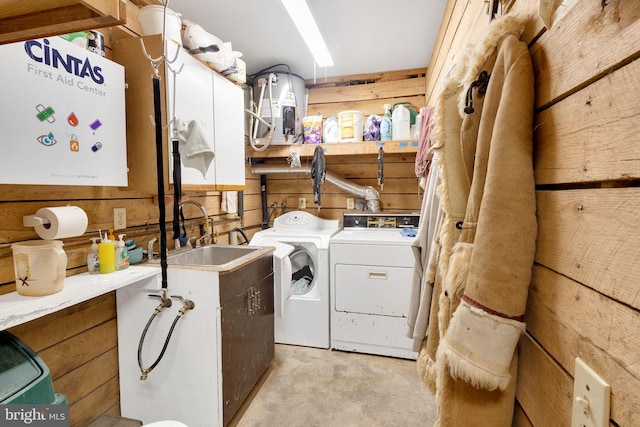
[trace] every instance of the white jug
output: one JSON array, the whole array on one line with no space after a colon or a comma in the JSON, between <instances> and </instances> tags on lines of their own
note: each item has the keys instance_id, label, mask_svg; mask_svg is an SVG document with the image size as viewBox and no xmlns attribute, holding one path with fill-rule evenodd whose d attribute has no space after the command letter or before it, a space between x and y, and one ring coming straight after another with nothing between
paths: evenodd
<instances>
[{"instance_id":1,"label":"white jug","mask_svg":"<svg viewBox=\"0 0 640 427\"><path fill-rule=\"evenodd\" d=\"M400 104L395 109L392 114L392 139L395 140L405 140L405 141L410 139L410 112L404 105Z\"/></svg>"},{"instance_id":2,"label":"white jug","mask_svg":"<svg viewBox=\"0 0 640 427\"><path fill-rule=\"evenodd\" d=\"M20 295L33 296L40 296L53 294L62 291L66 275L67 257L63 247L63 242L55 240L34 240L12 244L15 277L16 283L16 290Z\"/></svg>"}]
</instances>

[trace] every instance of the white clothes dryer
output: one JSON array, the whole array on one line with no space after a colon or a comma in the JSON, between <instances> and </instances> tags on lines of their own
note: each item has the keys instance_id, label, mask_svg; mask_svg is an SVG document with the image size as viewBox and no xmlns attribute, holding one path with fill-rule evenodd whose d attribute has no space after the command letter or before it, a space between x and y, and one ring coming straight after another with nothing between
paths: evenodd
<instances>
[{"instance_id":1,"label":"white clothes dryer","mask_svg":"<svg viewBox=\"0 0 640 427\"><path fill-rule=\"evenodd\" d=\"M330 246L331 348L339 350L366 353L410 359L417 359L417 353L412 350L412 341L406 335L414 259L412 245L419 220L419 214L404 214L382 213L378 214L356 213L344 213L343 218L344 230L332 237Z\"/></svg>"},{"instance_id":2,"label":"white clothes dryer","mask_svg":"<svg viewBox=\"0 0 640 427\"><path fill-rule=\"evenodd\" d=\"M273 227L256 233L250 241L250 246L274 246L274 308L275 312L274 339L276 343L289 344L323 348L330 348L329 290L329 248L330 238L340 230L339 220L324 219L302 211L293 211L276 218Z\"/></svg>"}]
</instances>

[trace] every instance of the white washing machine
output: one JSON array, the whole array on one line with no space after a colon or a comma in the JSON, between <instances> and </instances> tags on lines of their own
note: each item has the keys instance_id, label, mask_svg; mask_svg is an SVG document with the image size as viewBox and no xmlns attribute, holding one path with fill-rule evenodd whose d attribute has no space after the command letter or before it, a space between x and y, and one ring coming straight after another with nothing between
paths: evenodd
<instances>
[{"instance_id":1,"label":"white washing machine","mask_svg":"<svg viewBox=\"0 0 640 427\"><path fill-rule=\"evenodd\" d=\"M276 246L274 254L274 300L275 320L274 339L276 343L290 344L322 348L330 348L329 294L329 239L340 230L339 221L323 219L303 211L293 211L276 218L273 227L256 233L250 241L251 246Z\"/></svg>"},{"instance_id":2,"label":"white washing machine","mask_svg":"<svg viewBox=\"0 0 640 427\"><path fill-rule=\"evenodd\" d=\"M343 220L344 229L332 237L330 245L331 321L331 348L341 350L412 359L417 359L417 353L412 350L412 341L406 335L413 272L414 258L411 246L414 241L420 214L357 214L345 213Z\"/></svg>"}]
</instances>

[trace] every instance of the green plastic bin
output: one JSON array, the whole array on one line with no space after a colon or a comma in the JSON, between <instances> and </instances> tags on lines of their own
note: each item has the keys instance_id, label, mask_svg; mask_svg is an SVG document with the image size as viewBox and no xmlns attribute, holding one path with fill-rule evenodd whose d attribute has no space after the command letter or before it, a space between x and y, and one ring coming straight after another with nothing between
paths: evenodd
<instances>
[{"instance_id":1,"label":"green plastic bin","mask_svg":"<svg viewBox=\"0 0 640 427\"><path fill-rule=\"evenodd\" d=\"M5 331L0 331L0 404L67 404L67 399L65 395L54 392L53 385L49 369L43 361L30 347L13 335Z\"/></svg>"}]
</instances>

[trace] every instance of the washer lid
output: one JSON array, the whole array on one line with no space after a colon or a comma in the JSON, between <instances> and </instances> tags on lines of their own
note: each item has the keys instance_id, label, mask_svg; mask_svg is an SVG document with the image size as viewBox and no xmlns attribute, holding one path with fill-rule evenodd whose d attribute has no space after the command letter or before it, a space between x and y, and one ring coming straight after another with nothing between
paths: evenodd
<instances>
[{"instance_id":1,"label":"washer lid","mask_svg":"<svg viewBox=\"0 0 640 427\"><path fill-rule=\"evenodd\" d=\"M319 250L328 249L331 236L336 233L313 234L307 230L301 230L297 232L294 230L286 230L271 228L269 229L260 231L255 233L251 239L250 244L252 246L277 246L272 242L280 242L292 245L299 245L307 243L315 245Z\"/></svg>"},{"instance_id":2,"label":"washer lid","mask_svg":"<svg viewBox=\"0 0 640 427\"><path fill-rule=\"evenodd\" d=\"M331 235L336 233L340 228L339 220L332 220L321 218L304 211L292 211L278 217L274 221L273 229L280 231L290 230L298 233L317 234L327 234Z\"/></svg>"}]
</instances>

